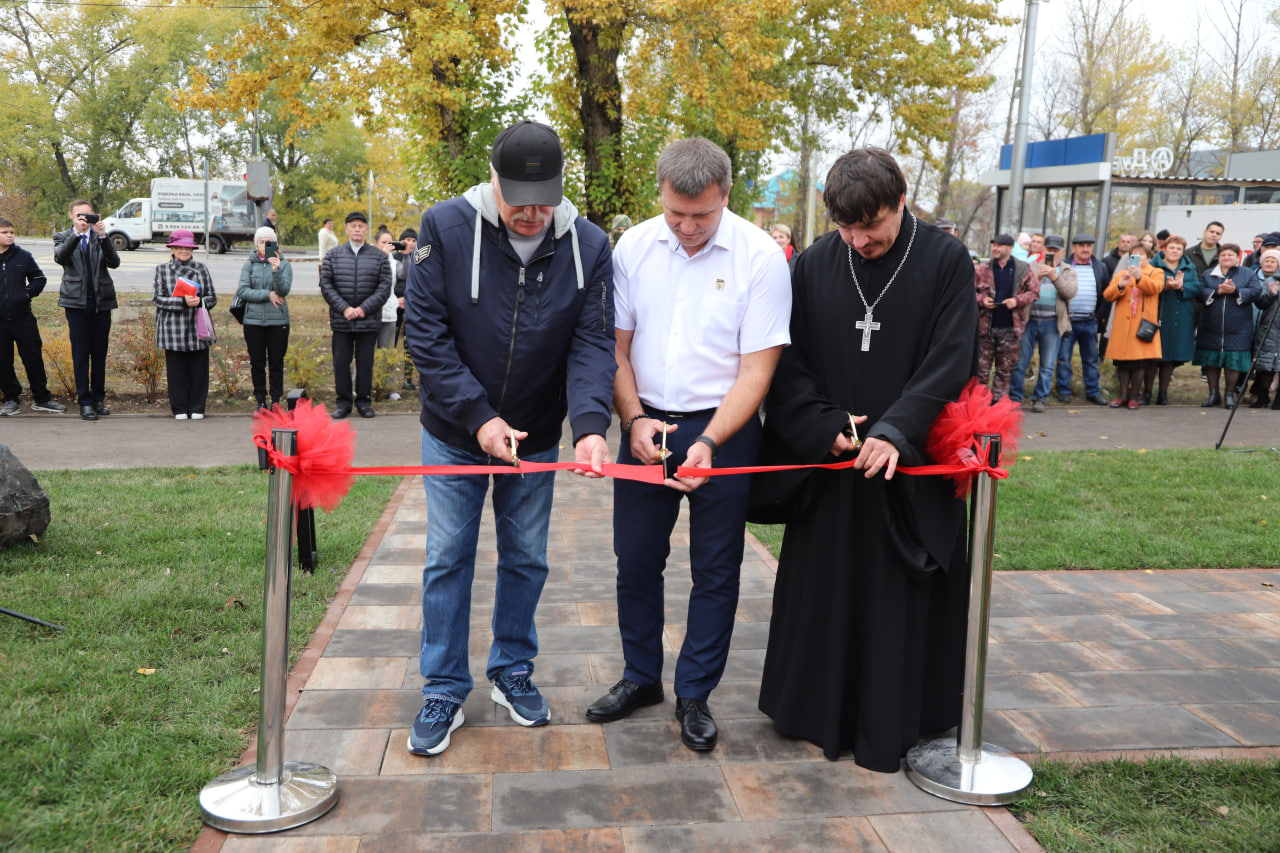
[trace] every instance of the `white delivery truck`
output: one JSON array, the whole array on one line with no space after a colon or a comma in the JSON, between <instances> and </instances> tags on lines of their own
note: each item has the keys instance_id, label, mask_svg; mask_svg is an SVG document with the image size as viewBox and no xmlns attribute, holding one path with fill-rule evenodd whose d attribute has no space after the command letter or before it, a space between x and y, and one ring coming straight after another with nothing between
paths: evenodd
<instances>
[{"instance_id":1,"label":"white delivery truck","mask_svg":"<svg viewBox=\"0 0 1280 853\"><path fill-rule=\"evenodd\" d=\"M1252 240L1256 234L1280 231L1280 204L1214 204L1210 205L1167 205L1157 207L1153 231L1165 230L1188 239L1188 247L1199 243L1205 227L1213 220L1224 224L1224 235L1221 242L1239 244L1247 255L1252 249Z\"/></svg>"},{"instance_id":2,"label":"white delivery truck","mask_svg":"<svg viewBox=\"0 0 1280 853\"><path fill-rule=\"evenodd\" d=\"M209 250L222 254L236 241L252 241L256 220L254 202L248 198L246 182L215 180L208 181L172 178L157 178L152 180L150 198L131 198L116 212L104 220L108 238L117 250L135 249L143 242L163 242L176 229L191 230L196 236L197 242L203 243L206 230L205 217L208 213ZM205 194L206 186L208 190L207 206Z\"/></svg>"}]
</instances>

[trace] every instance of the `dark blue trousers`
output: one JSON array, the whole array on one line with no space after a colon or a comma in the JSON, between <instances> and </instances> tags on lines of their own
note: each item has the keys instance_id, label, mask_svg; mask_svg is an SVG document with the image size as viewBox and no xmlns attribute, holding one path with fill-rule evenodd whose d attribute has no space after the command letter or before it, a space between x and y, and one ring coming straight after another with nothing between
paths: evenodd
<instances>
[{"instance_id":1,"label":"dark blue trousers","mask_svg":"<svg viewBox=\"0 0 1280 853\"><path fill-rule=\"evenodd\" d=\"M677 698L705 699L718 684L726 664L738 602L740 570L743 553L750 475L715 476L689 495L690 553L692 579L685 638L676 666L674 685ZM620 629L625 661L624 677L642 686L663 680L664 573L671 537L685 493L661 485L614 480L614 545L618 563L617 590ZM721 447L714 467L735 467L755 464L761 429L760 421L753 416L741 430ZM668 436L669 465L682 464L689 447L710 421L710 413L667 421L680 427ZM629 437L625 432L617 461L623 464L639 464L629 448Z\"/></svg>"},{"instance_id":2,"label":"dark blue trousers","mask_svg":"<svg viewBox=\"0 0 1280 853\"><path fill-rule=\"evenodd\" d=\"M80 406L102 403L105 398L105 383L106 363L110 333L112 323L110 311L96 311L92 301L87 309L65 308L77 394L77 401Z\"/></svg>"}]
</instances>

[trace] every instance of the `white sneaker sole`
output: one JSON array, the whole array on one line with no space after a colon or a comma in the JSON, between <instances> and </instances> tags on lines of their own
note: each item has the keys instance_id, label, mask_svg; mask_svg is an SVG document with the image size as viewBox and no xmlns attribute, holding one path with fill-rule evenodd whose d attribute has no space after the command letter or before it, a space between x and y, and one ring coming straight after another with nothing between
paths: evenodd
<instances>
[{"instance_id":1,"label":"white sneaker sole","mask_svg":"<svg viewBox=\"0 0 1280 853\"><path fill-rule=\"evenodd\" d=\"M510 704L498 686L495 684L491 693L491 699L499 705L507 709L513 721L522 726L529 727L534 727L549 724L551 717L549 707L545 719L538 719L530 720L520 715L512 704Z\"/></svg>"},{"instance_id":2,"label":"white sneaker sole","mask_svg":"<svg viewBox=\"0 0 1280 853\"><path fill-rule=\"evenodd\" d=\"M412 742L412 735L411 733L407 743L408 751L413 754L420 755L436 755L445 751L449 746L451 733L459 728L464 722L465 718L461 708L459 708L449 729L442 741L434 747L423 749L415 748Z\"/></svg>"}]
</instances>

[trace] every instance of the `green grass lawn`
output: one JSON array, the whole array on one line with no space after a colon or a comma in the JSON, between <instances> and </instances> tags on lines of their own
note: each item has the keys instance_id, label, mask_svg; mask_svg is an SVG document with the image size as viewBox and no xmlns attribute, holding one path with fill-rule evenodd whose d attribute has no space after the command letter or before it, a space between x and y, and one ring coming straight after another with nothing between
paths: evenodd
<instances>
[{"instance_id":1,"label":"green grass lawn","mask_svg":"<svg viewBox=\"0 0 1280 853\"><path fill-rule=\"evenodd\" d=\"M1142 762L1114 761L1085 764L1038 762L1034 765L1035 780L1029 793L1011 808L1049 853L1118 853L1123 850L1147 853L1273 853L1280 850L1280 761L1243 761L1213 760L1194 762L1178 758L1157 758Z\"/></svg>"},{"instance_id":2,"label":"green grass lawn","mask_svg":"<svg viewBox=\"0 0 1280 853\"><path fill-rule=\"evenodd\" d=\"M6 617L0 618L0 767L0 851L169 851L187 848L201 830L196 796L205 783L235 764L256 728L260 678L267 474L248 467L37 472L52 502L52 522L41 544L22 543L0 550L0 605L65 626L63 633ZM291 627L291 664L306 643L400 480L358 477L350 495L332 515L316 514L320 563L315 574L294 573Z\"/></svg>"},{"instance_id":3,"label":"green grass lawn","mask_svg":"<svg viewBox=\"0 0 1280 853\"><path fill-rule=\"evenodd\" d=\"M1242 453L1197 449L1149 451L1053 451L1023 453L1011 469L1011 477L998 485L994 568L1000 570L1274 567L1280 565L1280 454L1266 451ZM751 525L751 530L777 556L781 545L782 527Z\"/></svg>"}]
</instances>

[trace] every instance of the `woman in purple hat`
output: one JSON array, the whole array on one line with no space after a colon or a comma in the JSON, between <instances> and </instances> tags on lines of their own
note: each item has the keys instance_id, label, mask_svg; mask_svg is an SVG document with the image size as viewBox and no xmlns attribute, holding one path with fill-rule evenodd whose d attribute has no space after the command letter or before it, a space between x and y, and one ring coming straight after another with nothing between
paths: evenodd
<instances>
[{"instance_id":1,"label":"woman in purple hat","mask_svg":"<svg viewBox=\"0 0 1280 853\"><path fill-rule=\"evenodd\" d=\"M209 350L213 338L202 339L197 330L197 316L201 308L212 309L217 301L208 267L192 258L192 252L196 245L192 231L179 229L172 232L168 245L172 255L169 261L156 267L153 289L153 301L156 307L156 327L157 345L165 351L168 393L172 413L177 420L198 420L204 417L209 385Z\"/></svg>"}]
</instances>

